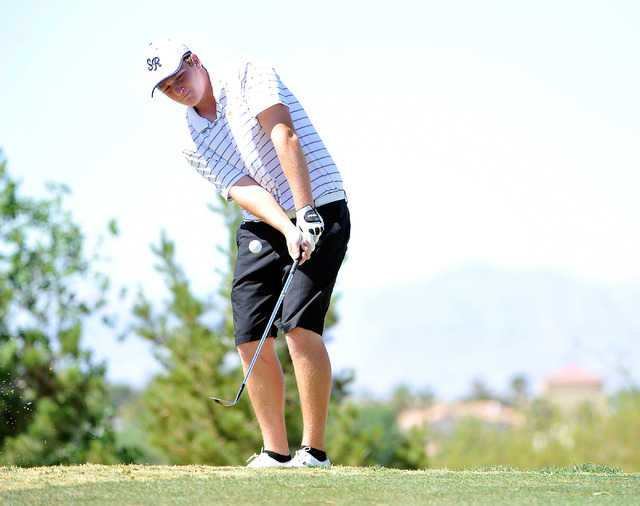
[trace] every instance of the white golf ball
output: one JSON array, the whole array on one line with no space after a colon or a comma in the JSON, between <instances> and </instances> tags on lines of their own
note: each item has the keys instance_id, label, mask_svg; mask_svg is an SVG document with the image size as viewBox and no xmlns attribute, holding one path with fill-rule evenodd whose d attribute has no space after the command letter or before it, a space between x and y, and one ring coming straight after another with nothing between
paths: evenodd
<instances>
[{"instance_id":1,"label":"white golf ball","mask_svg":"<svg viewBox=\"0 0 640 506\"><path fill-rule=\"evenodd\" d=\"M262 243L258 240L252 240L249 244L249 249L251 252L255 254L260 252L262 248Z\"/></svg>"}]
</instances>

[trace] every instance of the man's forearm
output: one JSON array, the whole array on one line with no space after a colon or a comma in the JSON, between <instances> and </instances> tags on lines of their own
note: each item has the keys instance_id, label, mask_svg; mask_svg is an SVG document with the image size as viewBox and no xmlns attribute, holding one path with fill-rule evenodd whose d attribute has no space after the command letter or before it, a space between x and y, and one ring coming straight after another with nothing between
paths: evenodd
<instances>
[{"instance_id":1,"label":"man's forearm","mask_svg":"<svg viewBox=\"0 0 640 506\"><path fill-rule=\"evenodd\" d=\"M313 198L310 179L309 169L297 136L294 131L285 125L279 124L272 130L272 140L279 158L282 168L291 188L296 210L308 205L313 205Z\"/></svg>"},{"instance_id":2,"label":"man's forearm","mask_svg":"<svg viewBox=\"0 0 640 506\"><path fill-rule=\"evenodd\" d=\"M289 227L294 226L290 220L274 198L270 193L251 178L246 175L229 190L230 195L236 203L256 217L272 226L284 234Z\"/></svg>"},{"instance_id":3,"label":"man's forearm","mask_svg":"<svg viewBox=\"0 0 640 506\"><path fill-rule=\"evenodd\" d=\"M301 265L310 258L312 248L302 240L302 235L298 228L289 218L271 194L247 175L236 183L229 191L230 196L242 207L264 222L270 225L284 235L289 253L294 260L299 258L302 251Z\"/></svg>"},{"instance_id":4,"label":"man's forearm","mask_svg":"<svg viewBox=\"0 0 640 506\"><path fill-rule=\"evenodd\" d=\"M308 205L313 206L313 197L308 166L290 115L288 108L281 104L277 104L258 114L257 118L260 124L272 141L282 168L291 189L296 210Z\"/></svg>"}]
</instances>

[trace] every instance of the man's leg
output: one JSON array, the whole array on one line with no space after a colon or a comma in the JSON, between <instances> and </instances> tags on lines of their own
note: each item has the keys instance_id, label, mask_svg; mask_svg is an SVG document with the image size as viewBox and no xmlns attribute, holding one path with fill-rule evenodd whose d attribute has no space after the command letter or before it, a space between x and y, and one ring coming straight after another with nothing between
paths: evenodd
<instances>
[{"instance_id":1,"label":"man's leg","mask_svg":"<svg viewBox=\"0 0 640 506\"><path fill-rule=\"evenodd\" d=\"M284 455L290 454L287 440L284 414L285 386L282 369L276 353L274 338L267 338L262 349L247 383L248 392L262 432L264 449ZM245 373L253 358L259 342L257 341L239 345L238 349Z\"/></svg>"},{"instance_id":2,"label":"man's leg","mask_svg":"<svg viewBox=\"0 0 640 506\"><path fill-rule=\"evenodd\" d=\"M331 363L322 336L314 332L298 327L286 334L287 342L295 373L301 404L303 424L302 446L308 446L320 450L325 450L325 435L332 380Z\"/></svg>"}]
</instances>

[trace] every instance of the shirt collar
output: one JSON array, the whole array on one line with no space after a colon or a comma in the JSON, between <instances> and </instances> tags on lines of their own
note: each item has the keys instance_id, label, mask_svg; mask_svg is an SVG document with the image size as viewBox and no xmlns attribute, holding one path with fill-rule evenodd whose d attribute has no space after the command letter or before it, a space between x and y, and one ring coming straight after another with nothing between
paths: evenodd
<instances>
[{"instance_id":1,"label":"shirt collar","mask_svg":"<svg viewBox=\"0 0 640 506\"><path fill-rule=\"evenodd\" d=\"M199 132L201 132L213 124L208 120L200 116L196 111L194 107L189 106L187 109L187 117L188 123L194 127ZM223 83L219 80L212 80L211 83L214 96L216 103L219 119L220 109L220 101L223 89Z\"/></svg>"},{"instance_id":2,"label":"shirt collar","mask_svg":"<svg viewBox=\"0 0 640 506\"><path fill-rule=\"evenodd\" d=\"M194 127L196 131L201 132L208 128L211 123L207 119L200 116L196 111L194 107L189 106L187 109L187 117L188 123Z\"/></svg>"}]
</instances>

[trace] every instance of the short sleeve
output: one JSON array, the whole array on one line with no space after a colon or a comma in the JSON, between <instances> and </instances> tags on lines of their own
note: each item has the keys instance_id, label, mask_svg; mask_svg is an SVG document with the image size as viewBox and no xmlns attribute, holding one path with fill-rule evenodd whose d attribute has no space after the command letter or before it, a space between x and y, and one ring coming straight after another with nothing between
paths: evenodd
<instances>
[{"instance_id":1,"label":"short sleeve","mask_svg":"<svg viewBox=\"0 0 640 506\"><path fill-rule=\"evenodd\" d=\"M230 188L246 175L243 172L215 154L206 156L198 150L185 148L183 152L186 160L198 173L215 186L217 191L228 201L232 200L229 194Z\"/></svg>"},{"instance_id":2,"label":"short sleeve","mask_svg":"<svg viewBox=\"0 0 640 506\"><path fill-rule=\"evenodd\" d=\"M288 107L286 88L282 83L276 71L270 66L265 64L252 62L247 64L245 68L244 83L244 94L246 102L253 117L255 117L260 113L272 106L278 104L282 104Z\"/></svg>"}]
</instances>

